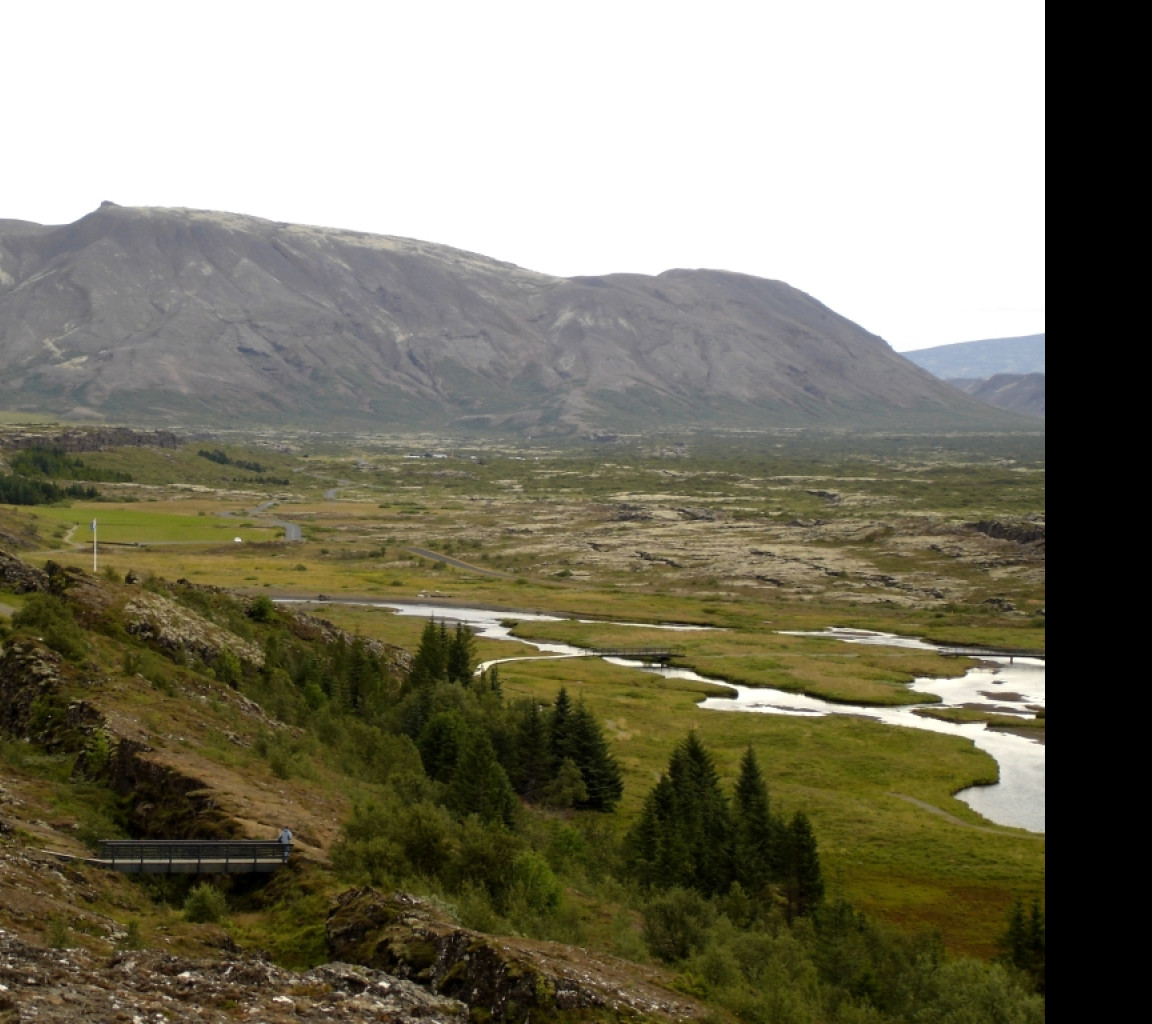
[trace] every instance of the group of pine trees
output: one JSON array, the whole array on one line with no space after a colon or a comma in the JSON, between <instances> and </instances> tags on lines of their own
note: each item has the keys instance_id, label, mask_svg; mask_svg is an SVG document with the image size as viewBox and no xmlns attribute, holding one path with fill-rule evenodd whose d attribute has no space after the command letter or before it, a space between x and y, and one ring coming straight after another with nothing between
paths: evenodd
<instances>
[{"instance_id":1,"label":"group of pine trees","mask_svg":"<svg viewBox=\"0 0 1152 1024\"><path fill-rule=\"evenodd\" d=\"M19 505L29 505L52 504L65 499L96 500L101 494L93 487L76 484L60 487L48 481L11 474L0 474L0 504Z\"/></svg>"},{"instance_id":2,"label":"group of pine trees","mask_svg":"<svg viewBox=\"0 0 1152 1024\"><path fill-rule=\"evenodd\" d=\"M731 800L724 791L712 757L692 731L673 751L668 767L646 799L641 815L627 836L627 862L634 877L648 889L691 888L708 897L724 897L736 883L745 895L757 901L782 902L789 918L810 914L823 900L824 889L816 841L807 815L797 810L789 820L772 813L766 784L751 747L745 752Z\"/></svg>"},{"instance_id":3,"label":"group of pine trees","mask_svg":"<svg viewBox=\"0 0 1152 1024\"><path fill-rule=\"evenodd\" d=\"M1034 897L1027 912L1021 899L1017 899L1010 912L1006 931L1001 940L1004 951L1003 960L1026 974L1031 980L1037 992L1043 995L1045 991L1045 956L1046 934L1045 912L1039 897Z\"/></svg>"},{"instance_id":4,"label":"group of pine trees","mask_svg":"<svg viewBox=\"0 0 1152 1024\"><path fill-rule=\"evenodd\" d=\"M425 627L409 673L402 728L415 742L429 776L448 785L449 803L459 813L478 813L483 819L511 821L518 795L528 802L562 808L610 811L623 793L620 767L611 754L598 721L581 700L573 703L563 688L550 708L529 699L504 703L497 665L476 676L473 634L460 623L453 632L431 620Z\"/></svg>"}]
</instances>

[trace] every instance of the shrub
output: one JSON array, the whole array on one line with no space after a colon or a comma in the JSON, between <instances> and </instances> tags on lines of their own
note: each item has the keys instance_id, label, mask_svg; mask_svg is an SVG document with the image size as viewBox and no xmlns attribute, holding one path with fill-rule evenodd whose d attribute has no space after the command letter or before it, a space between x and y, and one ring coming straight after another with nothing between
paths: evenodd
<instances>
[{"instance_id":1,"label":"shrub","mask_svg":"<svg viewBox=\"0 0 1152 1024\"><path fill-rule=\"evenodd\" d=\"M60 597L47 593L36 593L29 596L24 605L12 615L12 623L20 632L35 634L48 646L69 660L80 661L87 652L87 642L70 609Z\"/></svg>"},{"instance_id":2,"label":"shrub","mask_svg":"<svg viewBox=\"0 0 1152 1024\"><path fill-rule=\"evenodd\" d=\"M255 621L265 623L273 621L276 611L274 602L267 595L260 595L253 600L248 612L249 617ZM297 566L298 570L305 567Z\"/></svg>"},{"instance_id":3,"label":"shrub","mask_svg":"<svg viewBox=\"0 0 1152 1024\"><path fill-rule=\"evenodd\" d=\"M709 930L715 916L712 906L695 890L674 887L654 898L644 906L642 913L644 937L651 952L661 959L670 962L682 960L702 950L706 944Z\"/></svg>"},{"instance_id":4,"label":"shrub","mask_svg":"<svg viewBox=\"0 0 1152 1024\"><path fill-rule=\"evenodd\" d=\"M223 893L208 883L200 883L188 894L183 907L185 918L191 923L217 923L227 914L227 902Z\"/></svg>"}]
</instances>

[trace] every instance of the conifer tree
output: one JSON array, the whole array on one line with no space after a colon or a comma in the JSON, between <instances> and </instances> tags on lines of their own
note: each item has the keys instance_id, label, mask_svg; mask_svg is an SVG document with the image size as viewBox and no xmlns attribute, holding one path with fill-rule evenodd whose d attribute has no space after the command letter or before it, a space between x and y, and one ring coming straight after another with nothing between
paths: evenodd
<instances>
[{"instance_id":1,"label":"conifer tree","mask_svg":"<svg viewBox=\"0 0 1152 1024\"><path fill-rule=\"evenodd\" d=\"M762 894L778 872L779 862L779 826L771 814L767 787L752 748L748 747L741 761L740 770L735 789L733 809L733 872L744 891L755 896Z\"/></svg>"},{"instance_id":2,"label":"conifer tree","mask_svg":"<svg viewBox=\"0 0 1152 1024\"><path fill-rule=\"evenodd\" d=\"M586 796L574 804L579 809L610 811L615 807L623 792L622 774L618 763L611 753L599 723L582 699L572 709L569 720L565 760L571 760L579 768L586 790Z\"/></svg>"},{"instance_id":3,"label":"conifer tree","mask_svg":"<svg viewBox=\"0 0 1152 1024\"><path fill-rule=\"evenodd\" d=\"M474 640L472 630L459 621L446 650L446 673L449 681L465 686L471 685L475 665Z\"/></svg>"},{"instance_id":4,"label":"conifer tree","mask_svg":"<svg viewBox=\"0 0 1152 1024\"><path fill-rule=\"evenodd\" d=\"M684 833L679 824L677 795L667 774L663 774L647 797L639 819L630 831L625 843L632 872L643 887L657 889L662 889L674 886L695 887L694 865Z\"/></svg>"},{"instance_id":5,"label":"conifer tree","mask_svg":"<svg viewBox=\"0 0 1152 1024\"><path fill-rule=\"evenodd\" d=\"M511 827L515 822L517 801L506 773L500 764L487 734L482 729L472 729L465 738L448 788L447 805L461 819L475 815L488 824L501 823Z\"/></svg>"},{"instance_id":6,"label":"conifer tree","mask_svg":"<svg viewBox=\"0 0 1152 1024\"><path fill-rule=\"evenodd\" d=\"M418 736L417 745L426 774L437 781L446 782L453 776L467 730L467 725L460 713L454 710L446 710L432 713Z\"/></svg>"},{"instance_id":7,"label":"conifer tree","mask_svg":"<svg viewBox=\"0 0 1152 1024\"><path fill-rule=\"evenodd\" d=\"M433 619L429 619L423 630L416 654L413 658L409 674L409 682L418 688L446 679L447 667L447 632L442 621L438 627Z\"/></svg>"},{"instance_id":8,"label":"conifer tree","mask_svg":"<svg viewBox=\"0 0 1152 1024\"><path fill-rule=\"evenodd\" d=\"M493 693L500 697L503 697L502 687L499 676L499 672L498 665L493 664L487 671L482 674L484 685Z\"/></svg>"},{"instance_id":9,"label":"conifer tree","mask_svg":"<svg viewBox=\"0 0 1152 1024\"><path fill-rule=\"evenodd\" d=\"M705 895L718 895L727 892L732 880L731 820L727 798L722 790L713 759L692 730L674 754L669 766L669 774L677 793L680 813L688 830L686 838L695 866L697 886Z\"/></svg>"},{"instance_id":10,"label":"conifer tree","mask_svg":"<svg viewBox=\"0 0 1152 1024\"><path fill-rule=\"evenodd\" d=\"M640 820L629 835L628 845L634 870L644 884L660 888L676 885L697 890L707 896L727 893L733 879L730 812L711 756L693 732L673 751L667 771L649 796Z\"/></svg>"},{"instance_id":11,"label":"conifer tree","mask_svg":"<svg viewBox=\"0 0 1152 1024\"><path fill-rule=\"evenodd\" d=\"M528 699L516 703L511 710L512 726L512 755L510 759L509 774L515 790L531 802L539 800L545 787L553 776L549 746L548 723L536 700Z\"/></svg>"},{"instance_id":12,"label":"conifer tree","mask_svg":"<svg viewBox=\"0 0 1152 1024\"><path fill-rule=\"evenodd\" d=\"M789 918L811 914L823 900L824 888L816 840L809 820L803 812L797 810L788 824L785 839L785 884L788 901Z\"/></svg>"}]
</instances>

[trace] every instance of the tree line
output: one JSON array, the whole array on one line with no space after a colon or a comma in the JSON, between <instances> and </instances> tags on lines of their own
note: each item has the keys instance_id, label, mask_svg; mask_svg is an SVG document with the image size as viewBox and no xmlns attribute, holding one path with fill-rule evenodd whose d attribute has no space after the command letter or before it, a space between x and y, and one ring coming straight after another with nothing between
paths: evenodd
<instances>
[{"instance_id":1,"label":"tree line","mask_svg":"<svg viewBox=\"0 0 1152 1024\"><path fill-rule=\"evenodd\" d=\"M101 496L95 487L76 484L61 487L49 481L10 474L0 474L0 503L12 505L35 505L50 504L67 499L94 500Z\"/></svg>"},{"instance_id":2,"label":"tree line","mask_svg":"<svg viewBox=\"0 0 1152 1024\"><path fill-rule=\"evenodd\" d=\"M87 466L80 458L69 455L61 449L33 448L17 452L9 460L10 468L14 474L29 477L44 477L57 480L67 479L100 482L131 482L133 476L124 472Z\"/></svg>"}]
</instances>

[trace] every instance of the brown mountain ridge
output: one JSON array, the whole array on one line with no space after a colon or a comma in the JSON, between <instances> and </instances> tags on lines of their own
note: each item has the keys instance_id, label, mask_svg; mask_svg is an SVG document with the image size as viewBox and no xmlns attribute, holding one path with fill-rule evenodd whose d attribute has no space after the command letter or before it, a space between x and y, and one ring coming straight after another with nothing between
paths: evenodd
<instances>
[{"instance_id":1,"label":"brown mountain ridge","mask_svg":"<svg viewBox=\"0 0 1152 1024\"><path fill-rule=\"evenodd\" d=\"M0 220L0 409L153 425L290 426L324 429L375 427L552 433L685 427L756 428L782 426L988 428L1023 426L1028 422L962 395L895 353L884 341L785 283L708 269L561 279L441 245L401 238L274 222L228 213L162 208L128 208L106 203L71 225L53 226Z\"/></svg>"}]
</instances>

